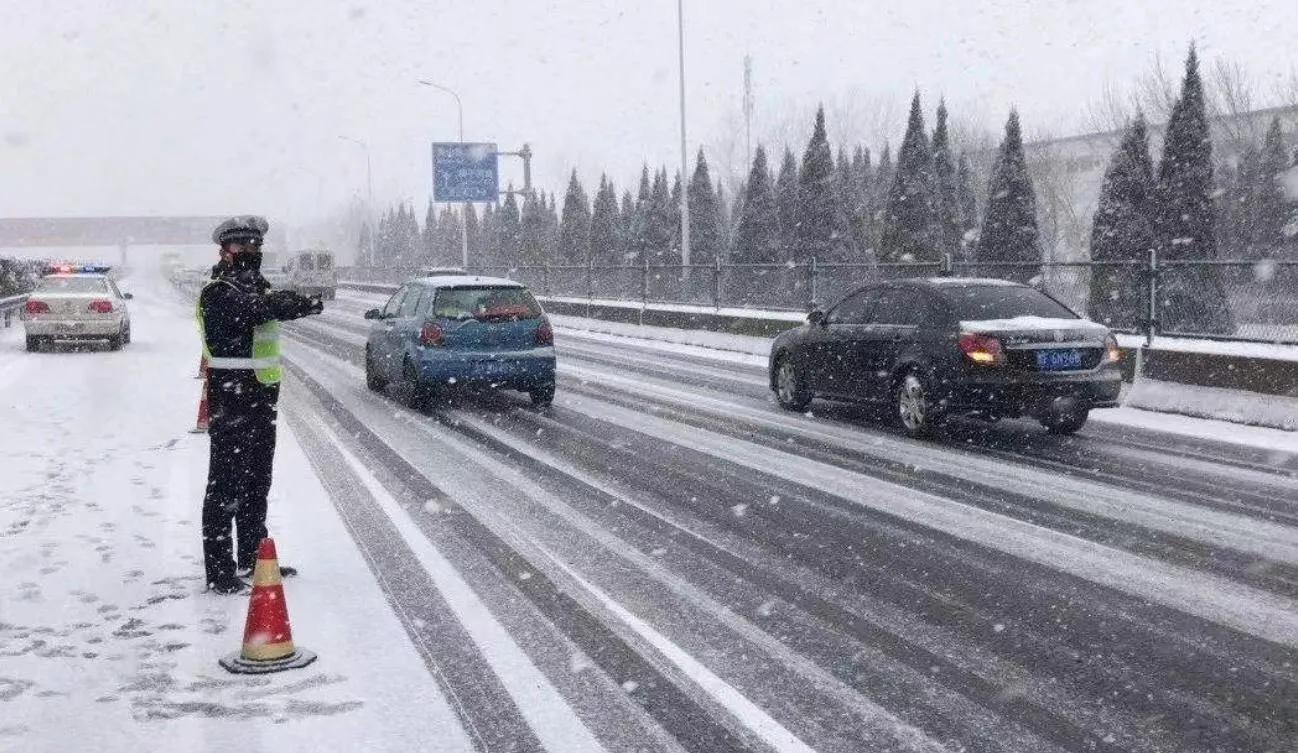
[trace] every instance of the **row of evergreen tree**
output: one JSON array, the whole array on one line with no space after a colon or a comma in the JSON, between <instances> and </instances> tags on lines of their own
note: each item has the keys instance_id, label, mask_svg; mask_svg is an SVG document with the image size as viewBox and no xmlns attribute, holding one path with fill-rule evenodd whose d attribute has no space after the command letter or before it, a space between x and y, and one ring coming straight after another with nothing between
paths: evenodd
<instances>
[{"instance_id":1,"label":"row of evergreen tree","mask_svg":"<svg viewBox=\"0 0 1298 753\"><path fill-rule=\"evenodd\" d=\"M1203 88L1193 47L1188 55L1182 89L1170 117L1157 170L1151 158L1146 124L1139 114L1128 126L1106 172L1093 224L1090 251L1092 261L1102 263L1091 271L1090 316L1117 327L1136 328L1149 316L1143 269L1152 249L1165 261L1236 259L1259 261L1269 259L1298 260L1298 204L1285 197L1279 178L1298 158L1289 158L1279 119L1273 120L1261 148L1248 149L1237 171L1229 167L1216 179ZM1164 332L1232 334L1234 327L1226 290L1233 284L1249 284L1257 274L1254 268L1189 265L1167 267L1160 277L1153 313Z\"/></svg>"},{"instance_id":2,"label":"row of evergreen tree","mask_svg":"<svg viewBox=\"0 0 1298 753\"><path fill-rule=\"evenodd\" d=\"M669 182L668 170L643 168L636 193L622 191L604 174L592 200L574 170L560 209L554 195L509 191L501 204L438 210L430 202L421 231L412 207L402 205L389 210L379 222L372 254L362 262L383 267L455 263L461 259L461 221L467 224L469 258L474 266L680 264L681 191L688 191L692 264L710 265L719 259L735 264L838 263L938 262L945 253L958 260L1039 260L1034 198L1024 159L1018 117L1012 112L992 179L989 205L981 232L969 157L953 153L946 108L939 104L934 132L926 132L919 94L913 98L908 127L895 165L886 145L877 164L866 146L833 154L822 108L817 111L811 138L800 161L786 148L777 173L771 167L764 147L757 146L749 175L731 201L719 182L714 183L702 149L686 188L678 172ZM371 248L368 227L361 238L361 249Z\"/></svg>"}]
</instances>

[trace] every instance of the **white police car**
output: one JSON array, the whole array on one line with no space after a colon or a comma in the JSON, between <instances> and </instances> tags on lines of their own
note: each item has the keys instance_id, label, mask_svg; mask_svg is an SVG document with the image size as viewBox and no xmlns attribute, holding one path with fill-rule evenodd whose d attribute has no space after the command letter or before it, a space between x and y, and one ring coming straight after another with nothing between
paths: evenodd
<instances>
[{"instance_id":1,"label":"white police car","mask_svg":"<svg viewBox=\"0 0 1298 753\"><path fill-rule=\"evenodd\" d=\"M26 331L26 348L29 352L40 350L44 344L56 341L107 341L111 350L120 350L131 339L131 322L126 303L133 296L120 291L115 281L108 275L110 268L96 265L57 265L49 268L29 296L21 317Z\"/></svg>"}]
</instances>

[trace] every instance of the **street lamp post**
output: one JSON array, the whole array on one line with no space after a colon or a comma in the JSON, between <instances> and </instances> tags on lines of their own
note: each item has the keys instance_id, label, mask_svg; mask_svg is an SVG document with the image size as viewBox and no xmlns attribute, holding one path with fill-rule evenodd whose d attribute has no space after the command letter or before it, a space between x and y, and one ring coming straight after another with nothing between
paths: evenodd
<instances>
[{"instance_id":1,"label":"street lamp post","mask_svg":"<svg viewBox=\"0 0 1298 753\"><path fill-rule=\"evenodd\" d=\"M420 84L434 88L449 94L454 98L457 108L460 143L464 143L463 109L461 98L454 90L431 81L425 80L419 80ZM467 218L469 207L467 202L462 206L461 229L462 253L462 267L467 271L469 264L467 229Z\"/></svg>"},{"instance_id":2,"label":"street lamp post","mask_svg":"<svg viewBox=\"0 0 1298 753\"><path fill-rule=\"evenodd\" d=\"M364 151L366 156L367 176L367 221L370 232L370 248L365 250L373 263L373 239L375 231L374 224L373 190L372 177L372 164L369 147L366 142L346 136L339 135L340 139L354 144L361 147Z\"/></svg>"},{"instance_id":3,"label":"street lamp post","mask_svg":"<svg viewBox=\"0 0 1298 753\"><path fill-rule=\"evenodd\" d=\"M691 258L690 245L688 191L689 181L686 130L685 58L684 35L683 0L678 0L678 27L680 124L681 168L682 189L681 194L681 253L683 272L687 274Z\"/></svg>"}]
</instances>

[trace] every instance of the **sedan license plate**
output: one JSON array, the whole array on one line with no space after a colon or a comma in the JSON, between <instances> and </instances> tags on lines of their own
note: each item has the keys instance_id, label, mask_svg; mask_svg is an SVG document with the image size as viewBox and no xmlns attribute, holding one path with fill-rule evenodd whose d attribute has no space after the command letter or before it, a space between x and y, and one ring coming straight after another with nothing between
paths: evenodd
<instances>
[{"instance_id":1,"label":"sedan license plate","mask_svg":"<svg viewBox=\"0 0 1298 753\"><path fill-rule=\"evenodd\" d=\"M496 361L483 361L475 363L472 370L475 378L482 379L489 379L501 376L505 370L503 363Z\"/></svg>"},{"instance_id":2,"label":"sedan license plate","mask_svg":"<svg viewBox=\"0 0 1298 753\"><path fill-rule=\"evenodd\" d=\"M1037 350L1037 364L1040 371L1057 371L1076 370L1082 368L1082 354L1080 350L1074 349Z\"/></svg>"}]
</instances>

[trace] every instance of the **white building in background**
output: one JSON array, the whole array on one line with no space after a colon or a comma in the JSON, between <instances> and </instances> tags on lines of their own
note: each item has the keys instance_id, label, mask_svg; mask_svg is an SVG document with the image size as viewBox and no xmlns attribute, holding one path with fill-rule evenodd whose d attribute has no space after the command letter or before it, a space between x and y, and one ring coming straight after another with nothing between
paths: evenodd
<instances>
[{"instance_id":1,"label":"white building in background","mask_svg":"<svg viewBox=\"0 0 1298 753\"><path fill-rule=\"evenodd\" d=\"M1083 261L1089 259L1089 242L1092 219L1097 206L1105 170L1121 139L1122 131L1108 131L1054 139L1040 140L1024 144L1038 202L1038 219L1045 259L1055 261ZM1249 145L1260 147L1273 118L1279 117L1288 146L1298 148L1298 105L1257 110L1243 114L1212 118L1210 124L1214 155L1218 163L1236 165ZM1156 171L1166 124L1150 124L1149 129L1151 154Z\"/></svg>"}]
</instances>

